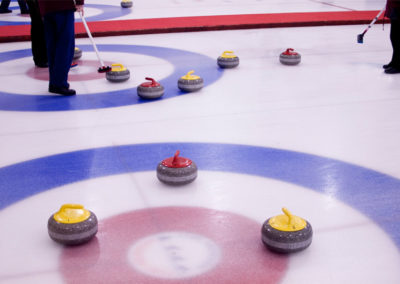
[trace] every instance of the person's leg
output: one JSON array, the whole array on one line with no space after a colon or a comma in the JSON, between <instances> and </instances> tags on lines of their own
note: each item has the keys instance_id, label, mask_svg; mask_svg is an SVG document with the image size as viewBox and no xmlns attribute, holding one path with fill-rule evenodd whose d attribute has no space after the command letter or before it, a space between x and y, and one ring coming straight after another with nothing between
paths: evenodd
<instances>
[{"instance_id":1,"label":"person's leg","mask_svg":"<svg viewBox=\"0 0 400 284\"><path fill-rule=\"evenodd\" d=\"M56 28L54 17L54 13L49 13L44 16L44 27L46 43L47 54L49 69L49 75L50 77L49 82L51 85L52 81L52 74L54 73L53 68L54 70L56 44L57 36Z\"/></svg>"},{"instance_id":2,"label":"person's leg","mask_svg":"<svg viewBox=\"0 0 400 284\"><path fill-rule=\"evenodd\" d=\"M57 77L56 82L56 86L62 86L67 87L70 85L67 83L68 75L71 65L73 59L75 43L74 24L74 12L72 11L59 13L58 21L58 25L57 30L59 35L56 46L55 63L55 73Z\"/></svg>"},{"instance_id":3,"label":"person's leg","mask_svg":"<svg viewBox=\"0 0 400 284\"><path fill-rule=\"evenodd\" d=\"M59 93L65 95L70 95L75 94L75 91L69 90L68 75L73 57L75 44L74 25L74 11L62 11L64 12L59 12L47 14L44 18L45 22L45 29L48 52L49 72L50 77L49 88L49 92Z\"/></svg>"},{"instance_id":4,"label":"person's leg","mask_svg":"<svg viewBox=\"0 0 400 284\"><path fill-rule=\"evenodd\" d=\"M392 20L391 27L390 38L392 43L393 51L392 62L393 64L392 65L400 68L400 20L399 20L395 19L397 20Z\"/></svg>"},{"instance_id":5,"label":"person's leg","mask_svg":"<svg viewBox=\"0 0 400 284\"><path fill-rule=\"evenodd\" d=\"M28 14L29 12L27 4L25 1L26 0L18 0L18 4L20 8L21 14Z\"/></svg>"},{"instance_id":6,"label":"person's leg","mask_svg":"<svg viewBox=\"0 0 400 284\"><path fill-rule=\"evenodd\" d=\"M9 13L13 12L9 9L8 10L11 0L2 0L0 6L0 14Z\"/></svg>"},{"instance_id":7,"label":"person's leg","mask_svg":"<svg viewBox=\"0 0 400 284\"><path fill-rule=\"evenodd\" d=\"M392 19L391 22L390 38L393 50L392 60L389 64L389 68L385 69L385 73L391 74L395 74L400 73L400 20L398 19Z\"/></svg>"},{"instance_id":8,"label":"person's leg","mask_svg":"<svg viewBox=\"0 0 400 284\"><path fill-rule=\"evenodd\" d=\"M31 37L32 53L34 62L36 66L41 67L48 67L47 52L46 43L44 31L44 24L40 12L37 0L27 0L27 4L28 4L31 21Z\"/></svg>"}]
</instances>

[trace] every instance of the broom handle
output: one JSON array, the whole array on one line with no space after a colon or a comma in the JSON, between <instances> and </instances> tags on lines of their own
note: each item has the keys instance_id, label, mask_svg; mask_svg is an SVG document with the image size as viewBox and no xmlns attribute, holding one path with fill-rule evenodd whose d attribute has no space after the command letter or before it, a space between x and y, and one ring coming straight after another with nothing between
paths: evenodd
<instances>
[{"instance_id":1,"label":"broom handle","mask_svg":"<svg viewBox=\"0 0 400 284\"><path fill-rule=\"evenodd\" d=\"M104 63L100 57L99 52L93 38L87 25L86 21L84 17L80 11L78 11L79 14L83 23L89 38L92 44L98 59L100 62L102 67L105 66Z\"/></svg>"},{"instance_id":2,"label":"broom handle","mask_svg":"<svg viewBox=\"0 0 400 284\"><path fill-rule=\"evenodd\" d=\"M379 18L384 11L385 11L386 7L387 6L385 6L372 21L368 26L366 30L362 33L364 34L366 33L368 29L370 29Z\"/></svg>"}]
</instances>

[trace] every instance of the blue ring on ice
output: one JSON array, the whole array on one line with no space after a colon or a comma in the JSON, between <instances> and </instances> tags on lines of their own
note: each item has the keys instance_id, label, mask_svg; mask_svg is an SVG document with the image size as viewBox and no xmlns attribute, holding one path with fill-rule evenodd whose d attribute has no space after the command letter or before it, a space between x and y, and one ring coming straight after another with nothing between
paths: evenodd
<instances>
[{"instance_id":1,"label":"blue ring on ice","mask_svg":"<svg viewBox=\"0 0 400 284\"><path fill-rule=\"evenodd\" d=\"M107 108L153 102L186 94L178 89L177 84L178 79L191 70L195 70L197 75L201 76L204 80L205 87L217 81L223 75L223 69L217 69L216 60L205 55L189 51L170 48L153 46L131 45L119 45L105 44L97 46L100 52L116 52L147 55L160 58L169 62L174 66L174 71L167 77L157 81L164 86L165 94L161 98L154 100L146 100L138 97L136 87L112 91L106 91L98 93L80 94L72 97L48 94L38 95L14 94L0 91L0 110L13 111L62 111L81 110ZM17 50L0 53L0 63L21 58L27 57L32 55L30 49ZM92 45L79 45L80 49L86 52L94 51ZM48 86L44 85L44 89Z\"/></svg>"},{"instance_id":2,"label":"blue ring on ice","mask_svg":"<svg viewBox=\"0 0 400 284\"><path fill-rule=\"evenodd\" d=\"M200 170L228 172L253 175L282 181L310 189L323 194L327 194L346 203L366 215L384 229L400 248L400 222L393 221L393 216L400 217L400 180L373 170L337 160L309 154L272 148L231 144L203 143L151 143L99 148L76 151L39 158L0 168L0 210L14 203L39 193L72 183L102 177L127 173L155 170L158 163L165 158L171 156L178 148L183 155L195 161ZM246 189L250 195L252 189Z\"/></svg>"}]
</instances>

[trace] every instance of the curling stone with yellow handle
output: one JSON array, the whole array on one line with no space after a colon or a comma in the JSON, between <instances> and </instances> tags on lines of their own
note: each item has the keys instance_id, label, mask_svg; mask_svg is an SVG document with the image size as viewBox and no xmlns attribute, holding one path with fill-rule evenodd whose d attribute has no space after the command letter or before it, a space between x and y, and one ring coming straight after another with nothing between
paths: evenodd
<instances>
[{"instance_id":1,"label":"curling stone with yellow handle","mask_svg":"<svg viewBox=\"0 0 400 284\"><path fill-rule=\"evenodd\" d=\"M171 185L182 185L187 184L195 180L197 176L197 172L198 170L196 164L191 160L187 158L179 156L180 152L178 149L173 157L166 158L158 164L157 169L157 178L162 182Z\"/></svg>"},{"instance_id":2,"label":"curling stone with yellow handle","mask_svg":"<svg viewBox=\"0 0 400 284\"><path fill-rule=\"evenodd\" d=\"M77 47L75 47L74 52L73 60L77 60L82 57L82 50Z\"/></svg>"},{"instance_id":3,"label":"curling stone with yellow handle","mask_svg":"<svg viewBox=\"0 0 400 284\"><path fill-rule=\"evenodd\" d=\"M121 64L117 63L111 65L111 71L107 72L106 75L106 79L111 82L122 82L128 80L130 77L130 71Z\"/></svg>"},{"instance_id":4,"label":"curling stone with yellow handle","mask_svg":"<svg viewBox=\"0 0 400 284\"><path fill-rule=\"evenodd\" d=\"M78 245L87 242L96 235L98 228L98 223L96 215L92 212L86 209L82 205L76 204L65 204L61 206L60 210L51 216L48 221L48 233L51 239L59 243L66 245Z\"/></svg>"},{"instance_id":5,"label":"curling stone with yellow handle","mask_svg":"<svg viewBox=\"0 0 400 284\"><path fill-rule=\"evenodd\" d=\"M301 61L301 55L297 52L295 52L293 48L288 48L287 50L281 53L279 59L282 64L287 65L296 65L300 63Z\"/></svg>"},{"instance_id":6,"label":"curling stone with yellow handle","mask_svg":"<svg viewBox=\"0 0 400 284\"><path fill-rule=\"evenodd\" d=\"M185 92L192 92L200 90L204 86L204 82L202 78L201 77L196 75L191 75L195 72L193 71L194 70L190 71L185 75L181 77L178 81L178 88Z\"/></svg>"},{"instance_id":7,"label":"curling stone with yellow handle","mask_svg":"<svg viewBox=\"0 0 400 284\"><path fill-rule=\"evenodd\" d=\"M284 253L290 253L300 251L308 247L311 243L313 234L311 225L305 220L297 216L292 215L286 208L281 209L285 214L269 218L262 226L262 241L266 247L275 252Z\"/></svg>"},{"instance_id":8,"label":"curling stone with yellow handle","mask_svg":"<svg viewBox=\"0 0 400 284\"><path fill-rule=\"evenodd\" d=\"M122 0L121 3L121 7L124 8L128 8L132 7L133 3L131 0Z\"/></svg>"},{"instance_id":9,"label":"curling stone with yellow handle","mask_svg":"<svg viewBox=\"0 0 400 284\"><path fill-rule=\"evenodd\" d=\"M217 62L220 68L233 68L238 66L239 64L239 57L238 57L235 55L234 55L233 51L225 51L222 55L218 57Z\"/></svg>"}]
</instances>

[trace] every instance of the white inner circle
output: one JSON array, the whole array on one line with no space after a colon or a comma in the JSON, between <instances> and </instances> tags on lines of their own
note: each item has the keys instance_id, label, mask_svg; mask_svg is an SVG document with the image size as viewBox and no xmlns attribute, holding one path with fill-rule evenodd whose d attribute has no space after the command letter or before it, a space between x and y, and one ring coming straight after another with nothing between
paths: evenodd
<instances>
[{"instance_id":1,"label":"white inner circle","mask_svg":"<svg viewBox=\"0 0 400 284\"><path fill-rule=\"evenodd\" d=\"M177 232L166 232L155 234L139 240L132 245L128 252L128 259L130 264L137 270L143 273L154 277L175 279L193 277L204 273L214 268L218 263L220 259L220 249L213 241L201 235L181 231Z\"/></svg>"},{"instance_id":2,"label":"white inner circle","mask_svg":"<svg viewBox=\"0 0 400 284\"><path fill-rule=\"evenodd\" d=\"M85 80L84 77L79 81L69 80L70 86L77 91L78 95L92 94L95 93L115 91L125 89L134 88L146 81L144 77L150 77L158 81L170 75L174 70L173 65L166 60L156 57L132 53L106 52L101 52L101 57L104 62L110 62L110 65L118 62L130 71L130 79L124 82L116 83L110 82L106 79L105 74L99 74L99 78ZM0 76L6 82L11 82L13 83L1 85L0 91L14 94L33 95L45 95L48 91L48 81L34 78L26 74L28 70L33 70L33 72L48 73L48 69L35 68L32 58L32 56L21 58L0 63ZM94 51L83 51L83 55L78 61L78 66L70 69L69 76L78 76L90 73L97 74L97 70L101 63L96 64L98 60ZM85 60L95 62L94 65L85 65Z\"/></svg>"}]
</instances>

